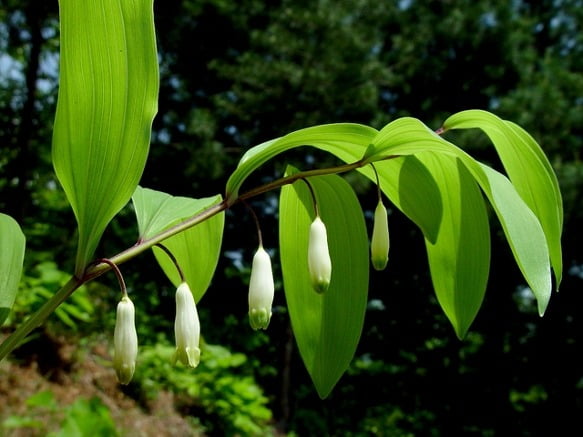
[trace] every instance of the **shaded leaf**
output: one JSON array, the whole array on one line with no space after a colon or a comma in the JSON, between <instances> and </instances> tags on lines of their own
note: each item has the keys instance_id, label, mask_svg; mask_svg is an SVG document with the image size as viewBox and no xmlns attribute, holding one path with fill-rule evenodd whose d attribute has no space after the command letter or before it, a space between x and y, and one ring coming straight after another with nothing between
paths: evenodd
<instances>
[{"instance_id":1,"label":"shaded leaf","mask_svg":"<svg viewBox=\"0 0 583 437\"><path fill-rule=\"evenodd\" d=\"M218 203L221 199L220 195L206 198L196 199L170 195L166 193L138 186L135 191L132 197L138 224L140 239L147 239L176 224L194 215L204 209L214 204Z\"/></svg>"},{"instance_id":2,"label":"shaded leaf","mask_svg":"<svg viewBox=\"0 0 583 437\"><path fill-rule=\"evenodd\" d=\"M197 302L201 299L208 287L215 271L220 253L224 224L224 213L220 213L199 224L161 242L172 254L176 259ZM150 237L168 228L181 222L208 207L221 201L221 195L200 199L195 199L183 197L175 197L165 193L149 189L138 187L133 197L141 240ZM167 254L161 249L154 247L153 252L164 273L176 287L182 282L176 267Z\"/></svg>"},{"instance_id":3,"label":"shaded leaf","mask_svg":"<svg viewBox=\"0 0 583 437\"><path fill-rule=\"evenodd\" d=\"M79 242L75 273L80 274L91 259L107 224L129 200L142 175L148 153L152 120L157 109L158 71L153 21L152 0L60 0L61 45L59 93L53 139L53 160L55 171L75 214L79 229Z\"/></svg>"},{"instance_id":4,"label":"shaded leaf","mask_svg":"<svg viewBox=\"0 0 583 437\"><path fill-rule=\"evenodd\" d=\"M437 240L433 242L426 240L430 268L433 285L440 305L452 324L457 335L460 339L465 336L481 305L486 289L490 263L490 236L488 219L483 196L474 179L458 159L443 155L425 153L417 155L435 177L441 192L443 207L443 214Z\"/></svg>"},{"instance_id":5,"label":"shaded leaf","mask_svg":"<svg viewBox=\"0 0 583 437\"><path fill-rule=\"evenodd\" d=\"M22 272L25 249L25 237L16 221L7 215L0 213L0 241L2 242L0 250L0 325L6 320L14 303Z\"/></svg>"},{"instance_id":6,"label":"shaded leaf","mask_svg":"<svg viewBox=\"0 0 583 437\"><path fill-rule=\"evenodd\" d=\"M280 250L285 292L295 337L303 360L321 398L327 396L347 368L353 356L361 334L367 300L368 280L368 239L363 215L357 199L351 187L338 175L309 178L317 197L321 217L327 229L330 254L332 261L332 274L329 288L322 294L315 293L308 272L308 239L309 229L314 217L313 203L307 187L302 180L282 189L280 203Z\"/></svg>"}]
</instances>

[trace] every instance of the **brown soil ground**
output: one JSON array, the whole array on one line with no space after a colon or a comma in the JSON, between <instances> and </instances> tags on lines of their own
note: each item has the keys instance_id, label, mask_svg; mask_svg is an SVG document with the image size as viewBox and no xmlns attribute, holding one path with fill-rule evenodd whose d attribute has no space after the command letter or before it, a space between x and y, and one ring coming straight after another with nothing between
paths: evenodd
<instances>
[{"instance_id":1,"label":"brown soil ground","mask_svg":"<svg viewBox=\"0 0 583 437\"><path fill-rule=\"evenodd\" d=\"M44 418L42 413L27 406L26 400L33 395L48 390L52 392L59 406L67 406L79 399L90 399L96 397L109 408L111 416L122 436L164 437L169 436L203 436L203 433L195 429L175 410L173 394L161 391L156 399L143 406L125 394L117 382L114 370L109 366L110 360L106 346L99 344L89 347L80 358L78 348L57 340L57 358L60 362L58 366L42 366L43 359L36 357L14 358L0 362L0 437L34 437L44 435L48 431L58 429L60 420L54 413L48 413ZM2 424L6 418L12 416L28 417L33 414L47 425L45 430L26 429L3 429Z\"/></svg>"}]
</instances>

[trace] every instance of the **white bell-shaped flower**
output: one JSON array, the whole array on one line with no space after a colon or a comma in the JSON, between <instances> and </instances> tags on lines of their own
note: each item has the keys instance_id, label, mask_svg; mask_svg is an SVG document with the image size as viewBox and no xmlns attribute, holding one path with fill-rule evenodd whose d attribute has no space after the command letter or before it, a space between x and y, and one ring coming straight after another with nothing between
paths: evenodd
<instances>
[{"instance_id":1,"label":"white bell-shaped flower","mask_svg":"<svg viewBox=\"0 0 583 437\"><path fill-rule=\"evenodd\" d=\"M327 234L326 227L318 215L311 224L310 229L308 247L308 262L310 278L314 289L319 293L325 292L328 288L331 278L332 266L328 246Z\"/></svg>"},{"instance_id":2,"label":"white bell-shaped flower","mask_svg":"<svg viewBox=\"0 0 583 437\"><path fill-rule=\"evenodd\" d=\"M374 220L373 231L371 241L371 259L373 266L376 270L383 270L386 266L388 262L389 244L390 246L387 210L381 200L379 199L374 215Z\"/></svg>"},{"instance_id":3,"label":"white bell-shaped flower","mask_svg":"<svg viewBox=\"0 0 583 437\"><path fill-rule=\"evenodd\" d=\"M200 323L193 295L187 283L185 282L179 285L176 292L176 310L175 329L176 351L174 357L174 362L179 361L188 366L195 367L199 364L200 358L199 339L200 341Z\"/></svg>"},{"instance_id":4,"label":"white bell-shaped flower","mask_svg":"<svg viewBox=\"0 0 583 437\"><path fill-rule=\"evenodd\" d=\"M135 370L135 366L138 350L138 340L135 325L135 308L128 296L124 296L118 304L117 307L116 321L114 335L114 348L113 365L120 383L126 385L131 381Z\"/></svg>"},{"instance_id":5,"label":"white bell-shaped flower","mask_svg":"<svg viewBox=\"0 0 583 437\"><path fill-rule=\"evenodd\" d=\"M274 295L274 282L270 257L261 245L260 245L254 256L252 266L249 288L249 293L248 297L249 305L249 316L250 324L253 329L265 329L268 327L272 313L272 306Z\"/></svg>"}]
</instances>

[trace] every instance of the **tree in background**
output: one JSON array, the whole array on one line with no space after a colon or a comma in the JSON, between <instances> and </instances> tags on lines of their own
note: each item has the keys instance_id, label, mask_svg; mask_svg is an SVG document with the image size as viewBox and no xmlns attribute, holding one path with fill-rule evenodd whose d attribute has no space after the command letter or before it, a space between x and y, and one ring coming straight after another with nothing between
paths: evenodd
<instances>
[{"instance_id":1,"label":"tree in background","mask_svg":"<svg viewBox=\"0 0 583 437\"><path fill-rule=\"evenodd\" d=\"M581 167L578 162L581 144L581 10L579 1L541 2L402 1L385 5L373 1L269 3L250 0L236 3L210 0L155 3L161 65L160 110L154 126L152 152L143 184L177 194L207 194L222 189L225 174L247 147L306 125L342 121L358 121L379 127L396 116L411 115L439 124L448 114L467 107L487 108L521 124L537 138L556 166L565 199L566 221L565 264L570 270L544 319L539 320L533 305L522 292L524 286L501 238L495 241L491 276L484 308L465 343L455 339L432 294L421 234L397 214L392 214L392 256L389 272L373 275L365 332L353 367L329 400L317 401L295 352L287 356L281 346L289 346L285 311L277 315L268 345L258 347L252 337L221 328L207 333L210 342L229 342L286 372L260 375L266 387L279 387L270 392L278 415L300 434L403 430L419 434L451 435L456 432L490 435L504 431L519 435L535 435L559 427L577 430L576 412L581 403L580 364L575 351L580 335L577 289L580 284L579 236ZM54 100L54 88L33 87L43 46L48 60L54 47L55 7L46 11L21 3L3 2L10 44L2 47L24 72L19 76L2 78L3 108L0 129L7 141L1 150L0 165L8 183L1 187L3 208L14 204L21 211L41 201L44 208L59 197L45 185L54 179L48 167L50 129ZM233 313L245 324L244 292L226 306L224 295L241 287L241 272L230 257L221 258L220 268L235 275L217 275L209 296L209 325L218 326ZM467 145L495 165L494 155L483 147L484 139L474 133L460 135ZM253 247L242 233L232 229L226 240L225 252L240 252L242 247ZM51 230L55 220L70 220L73 216L51 214L39 231L52 246L56 237ZM299 389L279 391L285 373ZM257 203L269 217L272 197ZM241 215L238 227L251 226ZM175 178L176 168L180 168L184 177ZM484 404L495 410L484 415ZM278 305L286 306L279 292ZM59 235L59 243L72 235Z\"/></svg>"}]
</instances>

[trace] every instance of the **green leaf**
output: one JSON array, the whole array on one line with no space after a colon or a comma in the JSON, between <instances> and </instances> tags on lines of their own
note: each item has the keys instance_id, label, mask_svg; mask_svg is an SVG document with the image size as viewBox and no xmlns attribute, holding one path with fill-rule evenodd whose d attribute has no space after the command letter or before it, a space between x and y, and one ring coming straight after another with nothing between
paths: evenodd
<instances>
[{"instance_id":1,"label":"green leaf","mask_svg":"<svg viewBox=\"0 0 583 437\"><path fill-rule=\"evenodd\" d=\"M327 228L329 246L332 263L332 275L329 288L321 295L314 291L308 274L308 238L309 228L314 218L314 210L311 196L305 182L299 181L282 189L280 201L280 248L285 292L294 333L303 360L320 396L325 398L345 371L354 355L362 330L367 299L369 263L368 252L368 239L363 215L357 199L351 187L339 176L329 175L309 178L315 191L322 220Z\"/></svg>"},{"instance_id":2,"label":"green leaf","mask_svg":"<svg viewBox=\"0 0 583 437\"><path fill-rule=\"evenodd\" d=\"M138 186L135 191L132 197L138 224L139 234L140 240L147 239L174 225L221 201L221 195L198 199L170 195L166 193Z\"/></svg>"},{"instance_id":3,"label":"green leaf","mask_svg":"<svg viewBox=\"0 0 583 437\"><path fill-rule=\"evenodd\" d=\"M562 258L561 239L563 216L562 200L557 179L550 163L541 148L529 134L516 124L503 120L488 112L477 110L468 110L453 115L444 122L444 129L459 129L480 128L486 133L493 143L499 155L503 165L512 183L521 197L535 214L540 222L544 231L556 280L557 290L562 277Z\"/></svg>"},{"instance_id":4,"label":"green leaf","mask_svg":"<svg viewBox=\"0 0 583 437\"><path fill-rule=\"evenodd\" d=\"M0 240L2 243L0 251L0 325L2 325L8 316L13 305L17 291L22 271L25 249L25 237L16 221L7 215L0 213Z\"/></svg>"},{"instance_id":5,"label":"green leaf","mask_svg":"<svg viewBox=\"0 0 583 437\"><path fill-rule=\"evenodd\" d=\"M407 155L418 153L422 151L429 151L450 154L454 156L465 153L452 144L447 142L417 119L409 117L405 117L394 120L381 129L372 141L370 147L368 147L363 158L369 162L385 159L396 156Z\"/></svg>"},{"instance_id":6,"label":"green leaf","mask_svg":"<svg viewBox=\"0 0 583 437\"><path fill-rule=\"evenodd\" d=\"M167 239L162 244L173 254L182 270L197 302L201 299L208 287L215 271L220 253L224 224L224 213L219 213L211 218L189 229ZM140 239L146 239L172 226L221 201L221 195L200 199L195 199L183 197L175 197L159 191L137 187L133 197L133 202L137 218L140 235ZM172 283L176 286L180 285L181 280L176 267L167 254L161 249L154 247L153 252L159 264Z\"/></svg>"},{"instance_id":7,"label":"green leaf","mask_svg":"<svg viewBox=\"0 0 583 437\"><path fill-rule=\"evenodd\" d=\"M343 123L316 126L293 132L281 138L268 141L250 149L242 158L237 168L227 183L227 193L231 203L238 195L239 189L247 177L255 170L270 159L291 148L308 145L327 151L346 163L358 162L363 156L368 156L367 151L374 151L371 142L378 137L378 131L364 125ZM441 213L440 196L432 177L415 158L375 162L380 175L382 189L395 205L423 230L425 236L434 241L437 235ZM371 168L366 167L359 170L373 181L377 181ZM399 189L403 179L410 188L405 191ZM385 130L385 134L392 138L395 132ZM414 119L400 119L406 121L415 120L417 127L421 123ZM429 131L424 127L422 134L426 136ZM441 145L441 140L437 137L437 143Z\"/></svg>"},{"instance_id":8,"label":"green leaf","mask_svg":"<svg viewBox=\"0 0 583 437\"><path fill-rule=\"evenodd\" d=\"M373 128L358 124L341 123L337 124L320 125L303 129L288 134L280 138L271 140L249 149L241 159L235 171L228 180L226 190L228 199L230 203L236 199L239 193L239 189L250 174L267 161L281 153L296 147L309 145L329 152L348 163L358 161L378 131Z\"/></svg>"},{"instance_id":9,"label":"green leaf","mask_svg":"<svg viewBox=\"0 0 583 437\"><path fill-rule=\"evenodd\" d=\"M490 263L490 236L488 219L483 196L474 179L458 159L445 155L426 153L417 155L435 177L441 192L443 207L443 215L437 240L433 243L427 239L426 243L433 286L442 309L452 324L457 335L462 340L481 306L486 289Z\"/></svg>"},{"instance_id":10,"label":"green leaf","mask_svg":"<svg viewBox=\"0 0 583 437\"><path fill-rule=\"evenodd\" d=\"M548 249L544 232L538 219L525 203L507 177L487 166L482 164L482 168L488 180L488 184L481 184L484 191L489 194L490 200L498 215L518 265L526 280L537 299L539 314L543 315L548 305L551 293L551 275Z\"/></svg>"},{"instance_id":11,"label":"green leaf","mask_svg":"<svg viewBox=\"0 0 583 437\"><path fill-rule=\"evenodd\" d=\"M152 120L157 110L158 70L153 19L152 0L60 0L61 45L59 93L53 139L53 160L55 171L73 208L79 226L79 242L76 264L76 274L81 274L93 255L107 224L129 200L142 175L148 153Z\"/></svg>"},{"instance_id":12,"label":"green leaf","mask_svg":"<svg viewBox=\"0 0 583 437\"><path fill-rule=\"evenodd\" d=\"M458 158L478 183L492 205L500 221L517 263L527 282L537 299L539 312L542 316L548 304L551 287L551 276L549 254L545 233L538 218L518 193L516 187L502 174L478 162L464 151L440 137L418 120L411 118L403 118L390 123L382 129L367 150L366 161L382 160L392 156L411 155L427 152L442 154ZM545 207L556 211L556 204L550 205L545 202ZM531 167L529 171L540 172L540 167ZM525 159L532 155L525 154Z\"/></svg>"}]
</instances>

